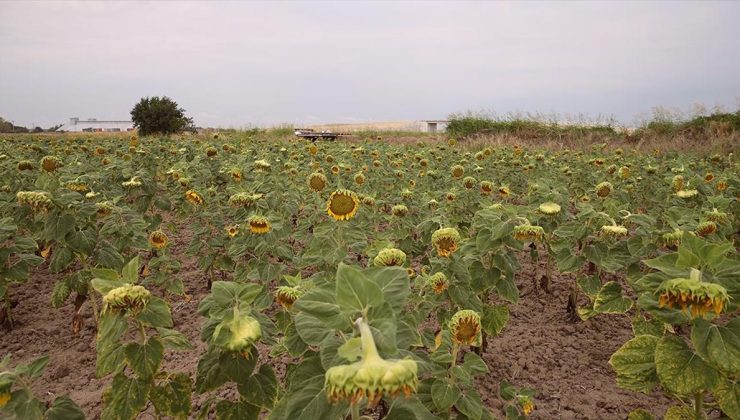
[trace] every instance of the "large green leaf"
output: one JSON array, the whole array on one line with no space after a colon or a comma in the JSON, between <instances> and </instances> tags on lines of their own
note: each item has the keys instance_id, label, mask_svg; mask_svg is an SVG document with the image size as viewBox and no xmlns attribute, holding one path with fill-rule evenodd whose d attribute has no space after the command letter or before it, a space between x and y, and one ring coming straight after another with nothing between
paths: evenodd
<instances>
[{"instance_id":1,"label":"large green leaf","mask_svg":"<svg viewBox=\"0 0 740 420\"><path fill-rule=\"evenodd\" d=\"M594 310L600 313L622 313L626 312L631 308L633 303L631 299L627 298L622 295L622 289L621 285L613 281L610 281L603 285L598 293L594 302Z\"/></svg>"},{"instance_id":2,"label":"large green leaf","mask_svg":"<svg viewBox=\"0 0 740 420\"><path fill-rule=\"evenodd\" d=\"M396 312L401 310L406 303L406 299L410 291L408 274L405 269L398 267L374 267L366 270L364 272L368 279L378 285L384 296L384 300L390 304Z\"/></svg>"},{"instance_id":3,"label":"large green leaf","mask_svg":"<svg viewBox=\"0 0 740 420\"><path fill-rule=\"evenodd\" d=\"M409 398L396 398L392 403L389 412L382 420L438 420L439 418L435 416L415 397Z\"/></svg>"},{"instance_id":4,"label":"large green leaf","mask_svg":"<svg viewBox=\"0 0 740 420\"><path fill-rule=\"evenodd\" d=\"M127 344L124 348L125 359L128 365L140 379L149 379L155 374L163 358L164 352L164 346L160 340L156 337L150 337L143 345L135 342Z\"/></svg>"},{"instance_id":5,"label":"large green leaf","mask_svg":"<svg viewBox=\"0 0 740 420\"><path fill-rule=\"evenodd\" d=\"M380 305L383 301L383 293L378 285L374 282L370 280L359 269L344 264L340 264L337 271L336 278L336 301L342 311L349 312L360 312L372 306Z\"/></svg>"},{"instance_id":6,"label":"large green leaf","mask_svg":"<svg viewBox=\"0 0 740 420\"><path fill-rule=\"evenodd\" d=\"M119 372L113 379L109 392L104 397L104 408L102 414L102 418L116 420L128 420L136 418L141 411L145 408L151 384L150 381L127 377L123 372Z\"/></svg>"},{"instance_id":7,"label":"large green leaf","mask_svg":"<svg viewBox=\"0 0 740 420\"><path fill-rule=\"evenodd\" d=\"M147 304L141 312L137 315L137 319L145 324L156 328L160 327L171 328L173 324L170 308L164 300L156 296L152 296Z\"/></svg>"},{"instance_id":8,"label":"large green leaf","mask_svg":"<svg viewBox=\"0 0 740 420\"><path fill-rule=\"evenodd\" d=\"M723 377L713 391L714 396L723 412L733 420L740 420L740 386L735 381L731 381Z\"/></svg>"},{"instance_id":9,"label":"large green leaf","mask_svg":"<svg viewBox=\"0 0 740 420\"><path fill-rule=\"evenodd\" d=\"M509 311L507 306L503 305L493 305L484 307L482 319L482 329L487 334L493 336L499 335L506 325L509 319Z\"/></svg>"},{"instance_id":10,"label":"large green leaf","mask_svg":"<svg viewBox=\"0 0 740 420\"><path fill-rule=\"evenodd\" d=\"M190 413L191 407L192 381L188 375L184 373L176 373L167 377L166 380L158 384L154 384L150 393L150 398L158 413L180 419L187 419Z\"/></svg>"},{"instance_id":11,"label":"large green leaf","mask_svg":"<svg viewBox=\"0 0 740 420\"><path fill-rule=\"evenodd\" d=\"M84 420L85 416L80 407L72 400L66 396L56 397L50 408L46 412L44 417L48 420Z\"/></svg>"},{"instance_id":12,"label":"large green leaf","mask_svg":"<svg viewBox=\"0 0 740 420\"><path fill-rule=\"evenodd\" d=\"M659 341L655 349L655 365L658 376L662 385L670 391L682 395L691 395L696 392L711 389L717 382L718 372L701 359L698 355L693 352L682 338L675 336L666 336Z\"/></svg>"},{"instance_id":13,"label":"large green leaf","mask_svg":"<svg viewBox=\"0 0 740 420\"><path fill-rule=\"evenodd\" d=\"M434 403L438 410L443 411L454 405L462 395L458 387L453 383L446 379L435 379L431 388L431 395Z\"/></svg>"},{"instance_id":14,"label":"large green leaf","mask_svg":"<svg viewBox=\"0 0 740 420\"><path fill-rule=\"evenodd\" d=\"M469 420L477 420L481 419L484 410L480 394L473 388L469 388L459 399L455 405L456 408L462 413L466 415Z\"/></svg>"},{"instance_id":15,"label":"large green leaf","mask_svg":"<svg viewBox=\"0 0 740 420\"><path fill-rule=\"evenodd\" d=\"M216 406L216 419L221 420L256 420L258 417L260 412L260 408L251 404L242 401L238 402L234 402L226 400L220 400Z\"/></svg>"},{"instance_id":16,"label":"large green leaf","mask_svg":"<svg viewBox=\"0 0 740 420\"><path fill-rule=\"evenodd\" d=\"M640 335L628 341L610 357L609 363L617 374L617 383L620 387L634 391L648 393L658 384L655 362L655 351L659 338L654 336L646 335Z\"/></svg>"},{"instance_id":17,"label":"large green leaf","mask_svg":"<svg viewBox=\"0 0 740 420\"><path fill-rule=\"evenodd\" d=\"M728 322L726 326L714 325L702 319L696 319L691 333L691 339L696 351L703 359L729 375L740 375L740 318L737 317Z\"/></svg>"},{"instance_id":18,"label":"large green leaf","mask_svg":"<svg viewBox=\"0 0 740 420\"><path fill-rule=\"evenodd\" d=\"M270 409L274 406L278 390L277 378L273 369L270 365L263 364L258 371L253 374L244 384L238 386L238 391L244 400L256 406L262 407Z\"/></svg>"},{"instance_id":19,"label":"large green leaf","mask_svg":"<svg viewBox=\"0 0 740 420\"><path fill-rule=\"evenodd\" d=\"M654 416L649 412L643 409L636 409L629 413L627 420L654 420Z\"/></svg>"}]
</instances>

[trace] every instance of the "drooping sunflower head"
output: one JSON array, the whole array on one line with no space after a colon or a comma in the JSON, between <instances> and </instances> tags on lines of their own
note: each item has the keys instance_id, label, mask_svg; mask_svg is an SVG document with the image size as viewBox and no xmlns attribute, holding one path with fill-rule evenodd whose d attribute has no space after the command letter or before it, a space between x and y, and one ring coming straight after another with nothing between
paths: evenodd
<instances>
[{"instance_id":1,"label":"drooping sunflower head","mask_svg":"<svg viewBox=\"0 0 740 420\"><path fill-rule=\"evenodd\" d=\"M443 272L438 272L428 277L427 281L427 285L432 289L434 293L438 295L444 292L449 286L448 278Z\"/></svg>"},{"instance_id":2,"label":"drooping sunflower head","mask_svg":"<svg viewBox=\"0 0 740 420\"><path fill-rule=\"evenodd\" d=\"M232 168L229 173L232 179L237 182L241 182L243 179L243 173L241 169L237 168Z\"/></svg>"},{"instance_id":3,"label":"drooping sunflower head","mask_svg":"<svg viewBox=\"0 0 740 420\"><path fill-rule=\"evenodd\" d=\"M435 231L432 235L432 241L437 253L441 257L448 257L458 250L461 242L461 237L456 228L443 228Z\"/></svg>"},{"instance_id":4,"label":"drooping sunflower head","mask_svg":"<svg viewBox=\"0 0 740 420\"><path fill-rule=\"evenodd\" d=\"M309 155L316 156L318 152L318 148L315 144L311 144L308 148Z\"/></svg>"},{"instance_id":5,"label":"drooping sunflower head","mask_svg":"<svg viewBox=\"0 0 740 420\"><path fill-rule=\"evenodd\" d=\"M393 248L385 248L380 251L374 259L373 261L375 266L403 266L406 261L406 254L399 249Z\"/></svg>"},{"instance_id":6,"label":"drooping sunflower head","mask_svg":"<svg viewBox=\"0 0 740 420\"><path fill-rule=\"evenodd\" d=\"M40 163L43 170L49 173L54 172L63 166L62 162L59 158L55 156L47 155L42 158Z\"/></svg>"},{"instance_id":7,"label":"drooping sunflower head","mask_svg":"<svg viewBox=\"0 0 740 420\"><path fill-rule=\"evenodd\" d=\"M211 146L208 146L205 150L206 155L207 157L211 157L216 156L218 152L216 148Z\"/></svg>"},{"instance_id":8,"label":"drooping sunflower head","mask_svg":"<svg viewBox=\"0 0 740 420\"><path fill-rule=\"evenodd\" d=\"M162 230L157 230L150 233L149 238L149 243L152 248L159 250L166 247L168 243L168 237Z\"/></svg>"},{"instance_id":9,"label":"drooping sunflower head","mask_svg":"<svg viewBox=\"0 0 740 420\"><path fill-rule=\"evenodd\" d=\"M361 172L360 172L356 174L355 173L354 180L357 185L361 185L365 183L365 175Z\"/></svg>"},{"instance_id":10,"label":"drooping sunflower head","mask_svg":"<svg viewBox=\"0 0 740 420\"><path fill-rule=\"evenodd\" d=\"M501 186L498 191L500 196L503 198L505 198L511 195L511 191L510 191L509 187L505 186Z\"/></svg>"},{"instance_id":11,"label":"drooping sunflower head","mask_svg":"<svg viewBox=\"0 0 740 420\"><path fill-rule=\"evenodd\" d=\"M676 196L683 199L690 199L696 197L698 194L698 190L694 189L687 189L683 190L680 190L675 193Z\"/></svg>"},{"instance_id":12,"label":"drooping sunflower head","mask_svg":"<svg viewBox=\"0 0 740 420\"><path fill-rule=\"evenodd\" d=\"M34 168L33 164L31 161L25 160L21 160L23 161L19 161L17 165L17 169L20 171L33 170Z\"/></svg>"},{"instance_id":13,"label":"drooping sunflower head","mask_svg":"<svg viewBox=\"0 0 740 420\"><path fill-rule=\"evenodd\" d=\"M107 201L103 202L97 203L95 203L97 217L105 217L111 214L114 208L113 204Z\"/></svg>"},{"instance_id":14,"label":"drooping sunflower head","mask_svg":"<svg viewBox=\"0 0 740 420\"><path fill-rule=\"evenodd\" d=\"M202 196L197 191L193 190L188 190L185 194L185 198L191 203L195 205L199 205L203 204L204 200Z\"/></svg>"},{"instance_id":15,"label":"drooping sunflower head","mask_svg":"<svg viewBox=\"0 0 740 420\"><path fill-rule=\"evenodd\" d=\"M139 176L135 176L126 181L122 182L121 185L125 188L131 189L135 188L140 187L143 185L141 180Z\"/></svg>"},{"instance_id":16,"label":"drooping sunflower head","mask_svg":"<svg viewBox=\"0 0 740 420\"><path fill-rule=\"evenodd\" d=\"M111 311L118 312L129 311L133 313L139 313L147 304L151 297L150 292L142 286L127 283L122 286L111 290L103 296L104 311Z\"/></svg>"},{"instance_id":17,"label":"drooping sunflower head","mask_svg":"<svg viewBox=\"0 0 740 420\"><path fill-rule=\"evenodd\" d=\"M604 237L616 239L624 237L628 235L628 229L623 226L619 225L603 225L600 231L602 236Z\"/></svg>"},{"instance_id":18,"label":"drooping sunflower head","mask_svg":"<svg viewBox=\"0 0 740 420\"><path fill-rule=\"evenodd\" d=\"M266 217L258 215L253 215L248 218L249 229L251 233L258 234L264 234L270 232L272 226L270 222Z\"/></svg>"},{"instance_id":19,"label":"drooping sunflower head","mask_svg":"<svg viewBox=\"0 0 740 420\"><path fill-rule=\"evenodd\" d=\"M397 217L403 217L407 215L409 211L408 207L404 205L400 204L402 205L394 205L391 209L392 214Z\"/></svg>"},{"instance_id":20,"label":"drooping sunflower head","mask_svg":"<svg viewBox=\"0 0 740 420\"><path fill-rule=\"evenodd\" d=\"M559 214L561 210L561 206L556 203L550 202L546 202L541 204L538 208L539 212L543 214L551 216Z\"/></svg>"},{"instance_id":21,"label":"drooping sunflower head","mask_svg":"<svg viewBox=\"0 0 740 420\"><path fill-rule=\"evenodd\" d=\"M235 237L239 232L239 226L238 224L235 224L225 227L226 234L230 237Z\"/></svg>"},{"instance_id":22,"label":"drooping sunflower head","mask_svg":"<svg viewBox=\"0 0 740 420\"><path fill-rule=\"evenodd\" d=\"M323 191L327 184L327 179L325 175L321 173L315 172L310 174L308 180L308 185L311 190L315 192Z\"/></svg>"},{"instance_id":23,"label":"drooping sunflower head","mask_svg":"<svg viewBox=\"0 0 740 420\"><path fill-rule=\"evenodd\" d=\"M477 183L476 179L470 176L468 176L463 179L463 184L465 188L469 190L475 187L476 183Z\"/></svg>"},{"instance_id":24,"label":"drooping sunflower head","mask_svg":"<svg viewBox=\"0 0 740 420\"><path fill-rule=\"evenodd\" d=\"M630 168L626 166L623 166L619 168L619 174L620 178L624 179L628 179L630 177L631 173Z\"/></svg>"},{"instance_id":25,"label":"drooping sunflower head","mask_svg":"<svg viewBox=\"0 0 740 420\"><path fill-rule=\"evenodd\" d=\"M727 182L723 180L720 180L716 185L716 187L717 191L721 192L726 190L728 186Z\"/></svg>"},{"instance_id":26,"label":"drooping sunflower head","mask_svg":"<svg viewBox=\"0 0 740 420\"><path fill-rule=\"evenodd\" d=\"M451 173L454 178L461 178L464 174L465 171L463 166L461 165L453 165L451 169Z\"/></svg>"},{"instance_id":27,"label":"drooping sunflower head","mask_svg":"<svg viewBox=\"0 0 740 420\"><path fill-rule=\"evenodd\" d=\"M450 191L445 194L445 198L447 202L451 202L455 201L456 197L456 195L454 192Z\"/></svg>"},{"instance_id":28,"label":"drooping sunflower head","mask_svg":"<svg viewBox=\"0 0 740 420\"><path fill-rule=\"evenodd\" d=\"M726 289L721 285L714 283L704 282L697 278L674 278L676 279L667 280L662 283L658 290L659 295L659 307L680 307L681 310L689 314L689 308L691 318L704 317L708 312L713 311L717 316L721 313L729 301L729 296Z\"/></svg>"},{"instance_id":29,"label":"drooping sunflower head","mask_svg":"<svg viewBox=\"0 0 740 420\"><path fill-rule=\"evenodd\" d=\"M48 210L52 207L53 203L49 194L44 191L19 191L16 195L19 204L24 205L29 205L33 211L40 211L44 212Z\"/></svg>"},{"instance_id":30,"label":"drooping sunflower head","mask_svg":"<svg viewBox=\"0 0 740 420\"><path fill-rule=\"evenodd\" d=\"M595 187L595 191L597 196L603 198L605 198L609 196L613 190L613 185L609 182L605 181L600 183Z\"/></svg>"},{"instance_id":31,"label":"drooping sunflower head","mask_svg":"<svg viewBox=\"0 0 740 420\"><path fill-rule=\"evenodd\" d=\"M480 189L482 194L487 195L491 194L493 190L493 183L489 181L481 181L480 185Z\"/></svg>"},{"instance_id":32,"label":"drooping sunflower head","mask_svg":"<svg viewBox=\"0 0 740 420\"><path fill-rule=\"evenodd\" d=\"M212 342L219 347L232 352L238 352L247 355L251 347L255 343L261 338L261 327L258 321L254 318L245 313L243 313L235 306L232 312L226 315L221 322L215 327L212 337Z\"/></svg>"},{"instance_id":33,"label":"drooping sunflower head","mask_svg":"<svg viewBox=\"0 0 740 420\"><path fill-rule=\"evenodd\" d=\"M613 164L606 169L606 171L608 174L612 174L616 172L617 170L617 166Z\"/></svg>"},{"instance_id":34,"label":"drooping sunflower head","mask_svg":"<svg viewBox=\"0 0 740 420\"><path fill-rule=\"evenodd\" d=\"M358 210L360 202L356 194L349 190L341 189L332 192L327 203L327 213L336 220L339 221L348 220L354 217Z\"/></svg>"},{"instance_id":35,"label":"drooping sunflower head","mask_svg":"<svg viewBox=\"0 0 740 420\"><path fill-rule=\"evenodd\" d=\"M707 172L705 175L704 179L705 183L711 183L715 178L714 174L711 172Z\"/></svg>"},{"instance_id":36,"label":"drooping sunflower head","mask_svg":"<svg viewBox=\"0 0 740 420\"><path fill-rule=\"evenodd\" d=\"M707 220L714 222L717 224L723 224L728 222L729 220L727 213L718 211L715 207L713 210L708 212L705 212L705 216Z\"/></svg>"},{"instance_id":37,"label":"drooping sunflower head","mask_svg":"<svg viewBox=\"0 0 740 420\"><path fill-rule=\"evenodd\" d=\"M684 181L684 177L681 175L675 175L672 180L671 184L674 191L677 192L683 189L685 185Z\"/></svg>"},{"instance_id":38,"label":"drooping sunflower head","mask_svg":"<svg viewBox=\"0 0 740 420\"><path fill-rule=\"evenodd\" d=\"M371 196L363 196L362 198L362 202L363 204L371 207L375 205L375 198Z\"/></svg>"},{"instance_id":39,"label":"drooping sunflower head","mask_svg":"<svg viewBox=\"0 0 740 420\"><path fill-rule=\"evenodd\" d=\"M428 208L432 210L437 209L439 204L437 200L432 199L427 202L427 204Z\"/></svg>"},{"instance_id":40,"label":"drooping sunflower head","mask_svg":"<svg viewBox=\"0 0 740 420\"><path fill-rule=\"evenodd\" d=\"M254 206L257 202L257 201L263 197L263 194L257 193L252 194L244 192L239 192L231 195L228 201L230 206L235 207L241 207L248 208Z\"/></svg>"},{"instance_id":41,"label":"drooping sunflower head","mask_svg":"<svg viewBox=\"0 0 740 420\"><path fill-rule=\"evenodd\" d=\"M459 345L464 344L474 346L480 346L482 337L481 334L481 319L479 314L472 310L461 310L454 314L449 323L449 328L452 335L453 342Z\"/></svg>"},{"instance_id":42,"label":"drooping sunflower head","mask_svg":"<svg viewBox=\"0 0 740 420\"><path fill-rule=\"evenodd\" d=\"M89 191L89 186L87 183L79 181L72 181L70 182L69 182L65 185L67 189L77 192L81 193L85 193Z\"/></svg>"},{"instance_id":43,"label":"drooping sunflower head","mask_svg":"<svg viewBox=\"0 0 740 420\"><path fill-rule=\"evenodd\" d=\"M254 161L253 166L254 171L259 172L265 173L270 171L271 169L271 164L265 160L262 159Z\"/></svg>"},{"instance_id":44,"label":"drooping sunflower head","mask_svg":"<svg viewBox=\"0 0 740 420\"><path fill-rule=\"evenodd\" d=\"M513 235L514 239L525 242L541 242L545 235L544 229L540 226L536 226L528 224L523 224L514 227L512 235Z\"/></svg>"},{"instance_id":45,"label":"drooping sunflower head","mask_svg":"<svg viewBox=\"0 0 740 420\"><path fill-rule=\"evenodd\" d=\"M303 295L303 291L297 287L285 286L281 286L276 289L275 294L276 299L278 303L286 309L291 309L294 302Z\"/></svg>"},{"instance_id":46,"label":"drooping sunflower head","mask_svg":"<svg viewBox=\"0 0 740 420\"><path fill-rule=\"evenodd\" d=\"M402 198L407 199L409 199L413 197L415 193L407 188L405 188L400 194Z\"/></svg>"},{"instance_id":47,"label":"drooping sunflower head","mask_svg":"<svg viewBox=\"0 0 740 420\"><path fill-rule=\"evenodd\" d=\"M361 360L351 364L334 366L327 370L325 376L325 387L328 399L332 402L346 400L352 405L358 404L363 398L367 398L369 407L374 407L384 397L393 398L402 393L407 397L416 391L418 383L418 370L416 362L410 359L392 359L386 360L379 356L369 327L366 321L359 318L358 322L361 334L362 352Z\"/></svg>"},{"instance_id":48,"label":"drooping sunflower head","mask_svg":"<svg viewBox=\"0 0 740 420\"><path fill-rule=\"evenodd\" d=\"M684 231L676 228L673 232L663 234L660 239L660 243L664 246L670 248L674 248L679 246L683 237Z\"/></svg>"},{"instance_id":49,"label":"drooping sunflower head","mask_svg":"<svg viewBox=\"0 0 740 420\"><path fill-rule=\"evenodd\" d=\"M696 230L696 234L703 237L708 236L716 232L718 227L716 223L712 221L705 221L698 224Z\"/></svg>"}]
</instances>

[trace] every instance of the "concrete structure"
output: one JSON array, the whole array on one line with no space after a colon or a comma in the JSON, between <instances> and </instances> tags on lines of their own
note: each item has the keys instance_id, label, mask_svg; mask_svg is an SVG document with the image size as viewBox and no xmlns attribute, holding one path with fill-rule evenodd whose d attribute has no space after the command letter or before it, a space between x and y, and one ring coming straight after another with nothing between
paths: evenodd
<instances>
[{"instance_id":1,"label":"concrete structure","mask_svg":"<svg viewBox=\"0 0 740 420\"><path fill-rule=\"evenodd\" d=\"M68 124L65 124L56 131L75 132L111 132L134 131L133 121L123 121L99 120L91 118L87 120L81 120L77 117L71 117Z\"/></svg>"},{"instance_id":2,"label":"concrete structure","mask_svg":"<svg viewBox=\"0 0 740 420\"><path fill-rule=\"evenodd\" d=\"M440 131L445 131L446 127L450 120L422 120L421 122L426 124L426 132L431 133L435 133L439 130Z\"/></svg>"}]
</instances>

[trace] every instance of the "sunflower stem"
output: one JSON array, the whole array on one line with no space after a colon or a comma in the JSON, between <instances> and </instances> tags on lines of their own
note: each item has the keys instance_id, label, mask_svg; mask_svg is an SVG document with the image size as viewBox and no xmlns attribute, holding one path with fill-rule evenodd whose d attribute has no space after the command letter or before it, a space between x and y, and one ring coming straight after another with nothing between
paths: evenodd
<instances>
[{"instance_id":1,"label":"sunflower stem","mask_svg":"<svg viewBox=\"0 0 740 420\"><path fill-rule=\"evenodd\" d=\"M695 413L695 419L699 419L703 418L703 392L697 392L695 395L694 405Z\"/></svg>"},{"instance_id":2,"label":"sunflower stem","mask_svg":"<svg viewBox=\"0 0 740 420\"><path fill-rule=\"evenodd\" d=\"M360 408L359 404L356 403L351 405L351 419L354 420L359 420L360 418Z\"/></svg>"},{"instance_id":3,"label":"sunflower stem","mask_svg":"<svg viewBox=\"0 0 740 420\"><path fill-rule=\"evenodd\" d=\"M372 333L367 322L364 318L359 318L355 322L361 334L361 340L363 356L363 361L375 361L382 360L377 350L377 348L373 338Z\"/></svg>"}]
</instances>

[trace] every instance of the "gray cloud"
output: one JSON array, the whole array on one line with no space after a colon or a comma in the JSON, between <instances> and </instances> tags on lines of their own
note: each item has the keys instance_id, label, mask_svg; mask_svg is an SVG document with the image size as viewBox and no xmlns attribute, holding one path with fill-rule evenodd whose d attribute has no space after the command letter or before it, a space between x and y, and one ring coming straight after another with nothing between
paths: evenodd
<instances>
[{"instance_id":1,"label":"gray cloud","mask_svg":"<svg viewBox=\"0 0 740 420\"><path fill-rule=\"evenodd\" d=\"M686 109L694 103L723 104L734 110L740 91L740 4L736 2L513 3L485 2L266 2L99 2L0 2L0 115L22 124L52 125L71 116L123 119L141 96L167 95L177 100L200 125L240 126L262 124L442 118L451 112L486 109L502 114L518 111L566 114L613 115L625 123L659 105Z\"/></svg>"}]
</instances>

